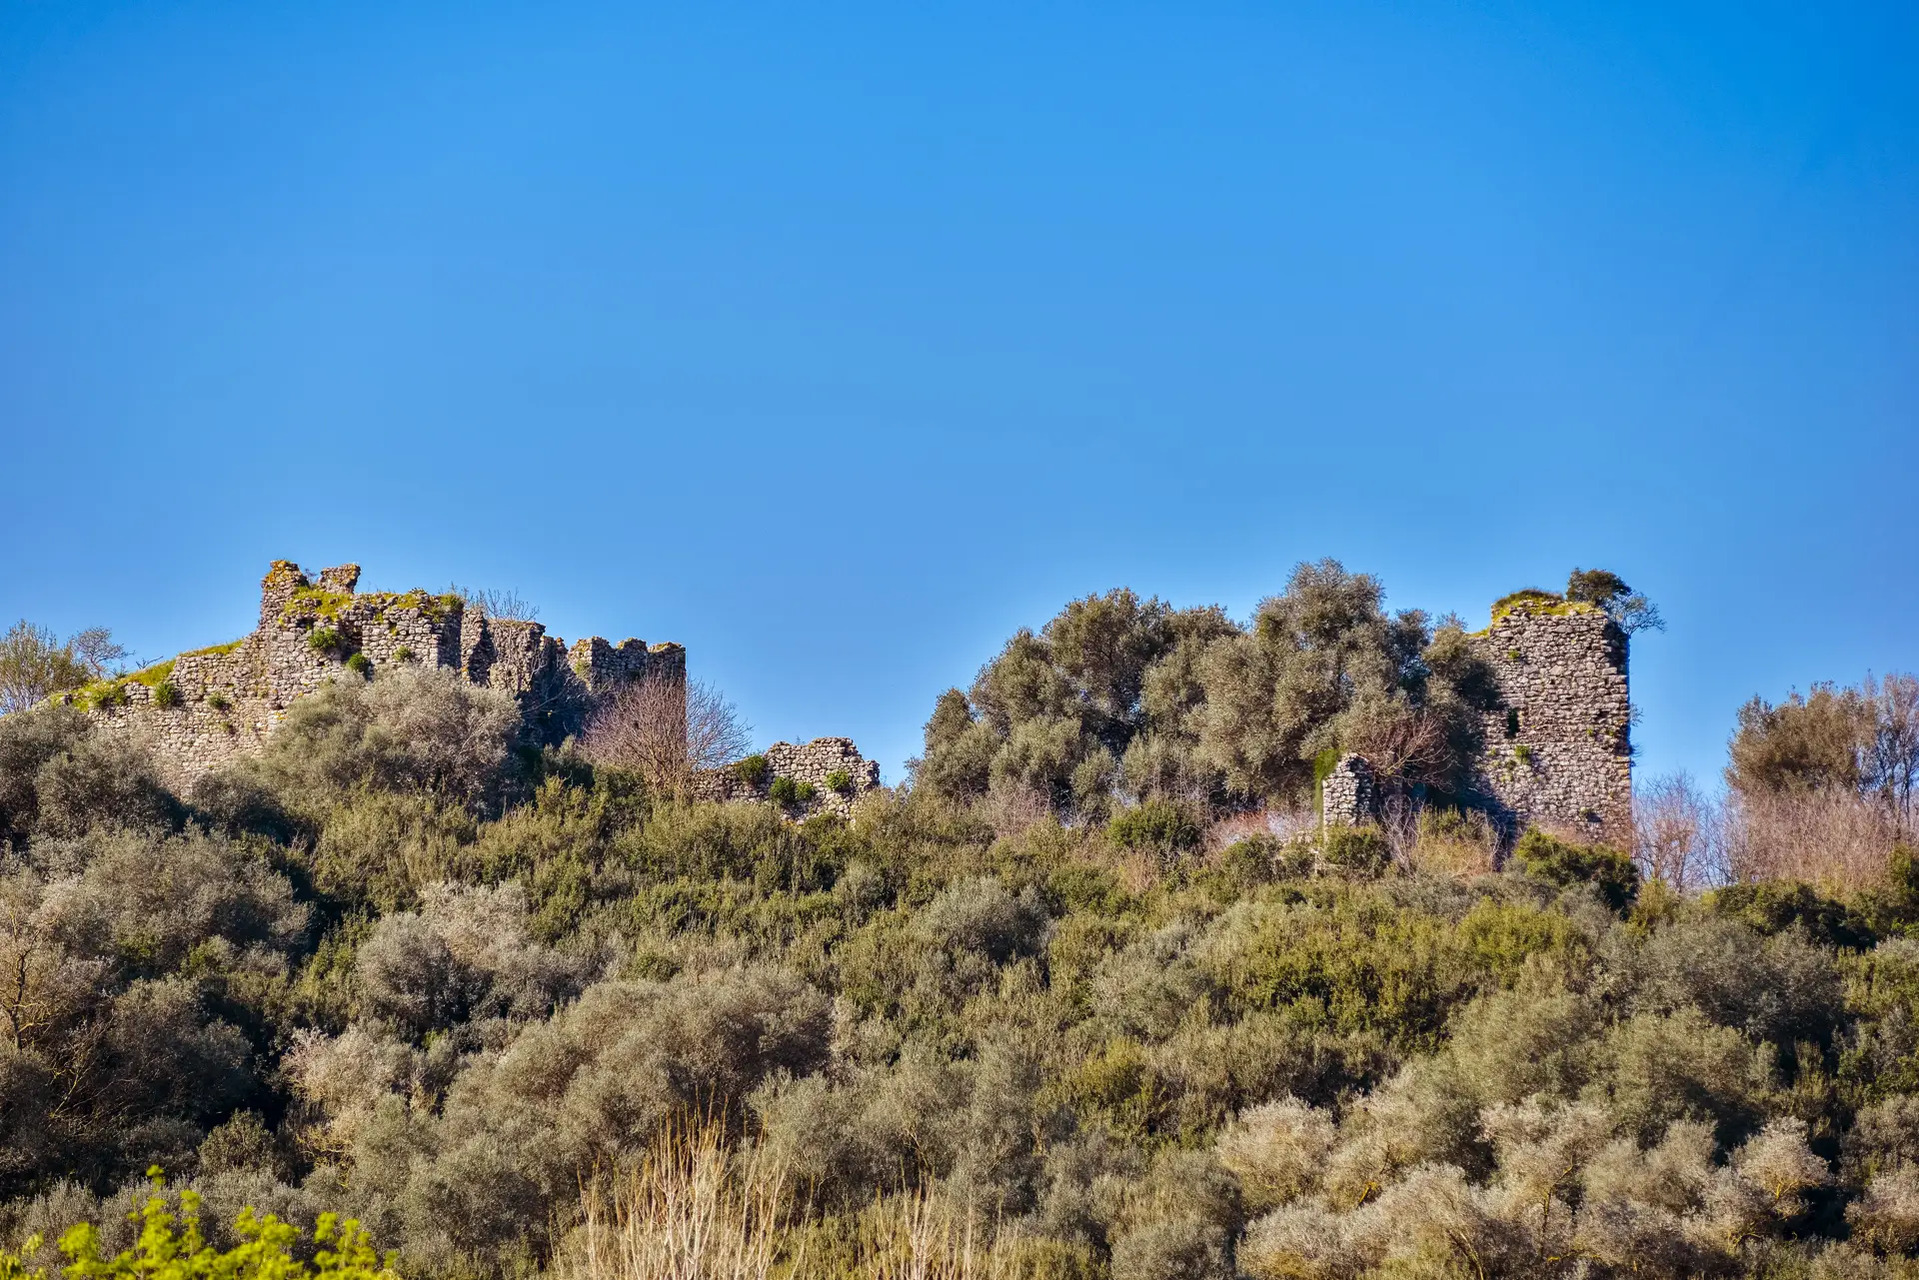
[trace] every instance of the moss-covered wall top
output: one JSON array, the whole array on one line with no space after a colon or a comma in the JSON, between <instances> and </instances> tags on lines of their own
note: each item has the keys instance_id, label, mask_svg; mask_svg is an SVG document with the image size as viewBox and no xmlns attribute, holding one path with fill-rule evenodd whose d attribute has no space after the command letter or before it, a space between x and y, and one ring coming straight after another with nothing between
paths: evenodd
<instances>
[{"instance_id":1,"label":"moss-covered wall top","mask_svg":"<svg viewBox=\"0 0 1919 1280\"><path fill-rule=\"evenodd\" d=\"M651 674L685 677L685 655L682 646L627 640L616 646L597 637L577 642L571 651L537 622L488 618L455 594L358 592L359 565L335 566L310 577L294 561L274 561L262 582L258 629L235 642L184 653L119 680L103 681L61 697L114 726L143 733L186 781L261 746L292 702L334 678L364 679L386 665L420 664L456 670L475 684L504 689L519 698L531 732L540 739L555 740L579 729L597 697L621 683Z\"/></svg>"}]
</instances>

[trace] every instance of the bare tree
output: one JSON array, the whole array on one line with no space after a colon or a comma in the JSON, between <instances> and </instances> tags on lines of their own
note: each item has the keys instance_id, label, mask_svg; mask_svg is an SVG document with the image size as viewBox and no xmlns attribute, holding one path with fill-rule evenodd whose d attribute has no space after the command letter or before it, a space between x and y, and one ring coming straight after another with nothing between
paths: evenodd
<instances>
[{"instance_id":1,"label":"bare tree","mask_svg":"<svg viewBox=\"0 0 1919 1280\"><path fill-rule=\"evenodd\" d=\"M583 743L590 759L638 773L652 789L662 794L685 795L695 773L720 767L747 754L751 744L751 730L734 705L715 688L703 682L661 677L646 677L623 686L604 699L587 728Z\"/></svg>"},{"instance_id":2,"label":"bare tree","mask_svg":"<svg viewBox=\"0 0 1919 1280\"><path fill-rule=\"evenodd\" d=\"M1378 778L1387 785L1410 785L1442 777L1450 756L1446 727L1439 717L1400 698L1361 699L1348 714L1342 730L1346 746L1364 757Z\"/></svg>"},{"instance_id":3,"label":"bare tree","mask_svg":"<svg viewBox=\"0 0 1919 1280\"><path fill-rule=\"evenodd\" d=\"M1725 879L1720 815L1717 805L1700 791L1690 774L1682 771L1662 776L1634 788L1633 803L1634 857L1646 878L1660 880L1676 890L1688 893Z\"/></svg>"},{"instance_id":4,"label":"bare tree","mask_svg":"<svg viewBox=\"0 0 1919 1280\"><path fill-rule=\"evenodd\" d=\"M107 628L88 628L61 642L51 630L21 620L0 637L0 714L21 711L62 690L80 687L91 680L119 673L127 651L113 642Z\"/></svg>"},{"instance_id":5,"label":"bare tree","mask_svg":"<svg viewBox=\"0 0 1919 1280\"><path fill-rule=\"evenodd\" d=\"M113 641L110 630L104 627L90 627L76 633L67 640L66 647L73 659L95 679L124 673L129 651L123 646Z\"/></svg>"},{"instance_id":6,"label":"bare tree","mask_svg":"<svg viewBox=\"0 0 1919 1280\"><path fill-rule=\"evenodd\" d=\"M1880 798L1892 818L1907 836L1915 834L1913 804L1915 784L1919 784L1919 677L1893 672L1880 681L1868 674L1862 689L1863 698L1873 711L1873 732L1862 753L1862 787Z\"/></svg>"},{"instance_id":7,"label":"bare tree","mask_svg":"<svg viewBox=\"0 0 1919 1280\"><path fill-rule=\"evenodd\" d=\"M521 597L516 591L504 589L465 587L455 585L449 588L449 592L462 598L468 608L477 610L489 618L501 620L536 621L540 612L539 607Z\"/></svg>"}]
</instances>

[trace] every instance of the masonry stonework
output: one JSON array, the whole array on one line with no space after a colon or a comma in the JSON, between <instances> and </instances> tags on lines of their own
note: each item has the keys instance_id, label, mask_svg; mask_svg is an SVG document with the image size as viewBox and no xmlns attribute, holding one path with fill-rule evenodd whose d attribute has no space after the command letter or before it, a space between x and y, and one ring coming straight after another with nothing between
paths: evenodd
<instances>
[{"instance_id":1,"label":"masonry stonework","mask_svg":"<svg viewBox=\"0 0 1919 1280\"><path fill-rule=\"evenodd\" d=\"M323 570L311 578L291 561L275 561L262 583L259 626L239 642L184 654L108 687L109 701L95 699L90 711L106 726L143 735L184 783L260 748L294 701L336 678L360 679L389 667L415 665L454 670L475 685L505 690L518 700L530 734L538 741L555 742L581 729L599 697L625 682L649 676L684 680L684 648L629 639L616 646L596 636L568 647L537 622L491 618L454 594L355 592L360 568L349 564ZM61 695L70 704L85 696Z\"/></svg>"},{"instance_id":2,"label":"masonry stonework","mask_svg":"<svg viewBox=\"0 0 1919 1280\"><path fill-rule=\"evenodd\" d=\"M1339 758L1321 785L1321 814L1323 823L1331 825L1356 825L1377 816L1378 806L1373 771L1363 756L1348 754Z\"/></svg>"},{"instance_id":3,"label":"masonry stonework","mask_svg":"<svg viewBox=\"0 0 1919 1280\"><path fill-rule=\"evenodd\" d=\"M806 785L812 790L808 800L788 807L799 817L825 812L849 817L858 798L881 787L879 763L863 758L851 738L826 736L803 744L775 743L765 751L766 768L758 778L748 779L735 766L703 773L695 781L695 794L700 798L723 802L768 800L775 782L783 777Z\"/></svg>"},{"instance_id":4,"label":"masonry stonework","mask_svg":"<svg viewBox=\"0 0 1919 1280\"><path fill-rule=\"evenodd\" d=\"M1486 812L1508 840L1530 825L1541 825L1576 837L1626 847L1631 838L1631 758L1627 636L1602 609L1536 592L1524 592L1496 604L1491 625L1470 639L1492 674L1496 690L1493 708L1483 715L1481 748L1473 769L1473 802ZM1362 756L1342 756L1320 787L1322 821L1352 824L1379 819L1383 797L1372 769Z\"/></svg>"},{"instance_id":5,"label":"masonry stonework","mask_svg":"<svg viewBox=\"0 0 1919 1280\"><path fill-rule=\"evenodd\" d=\"M1631 758L1627 636L1605 612L1593 606L1522 600L1497 613L1490 627L1474 638L1477 651L1495 673L1501 704L1485 716L1477 783L1491 811L1510 831L1538 823L1623 846L1631 836Z\"/></svg>"}]
</instances>

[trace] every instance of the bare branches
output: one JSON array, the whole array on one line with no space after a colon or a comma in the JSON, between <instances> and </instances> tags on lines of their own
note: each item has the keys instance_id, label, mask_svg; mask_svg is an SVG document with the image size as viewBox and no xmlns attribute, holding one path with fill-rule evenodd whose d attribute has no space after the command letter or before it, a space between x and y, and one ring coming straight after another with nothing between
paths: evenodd
<instances>
[{"instance_id":1,"label":"bare branches","mask_svg":"<svg viewBox=\"0 0 1919 1280\"><path fill-rule=\"evenodd\" d=\"M648 676L619 688L605 699L589 724L583 743L590 759L638 773L652 789L664 794L684 795L697 772L718 767L746 755L751 746L751 729L733 705L718 690L703 682Z\"/></svg>"},{"instance_id":2,"label":"bare branches","mask_svg":"<svg viewBox=\"0 0 1919 1280\"><path fill-rule=\"evenodd\" d=\"M1863 699L1873 712L1873 733L1862 749L1862 787L1879 797L1900 829L1909 835L1914 833L1914 790L1919 781L1919 676L1893 673L1878 681L1869 674L1862 689Z\"/></svg>"},{"instance_id":3,"label":"bare branches","mask_svg":"<svg viewBox=\"0 0 1919 1280\"><path fill-rule=\"evenodd\" d=\"M1429 709L1415 706L1402 697L1361 699L1347 715L1343 733L1349 749L1363 756L1379 778L1391 782L1415 783L1431 781L1443 776L1450 758L1448 736L1444 722Z\"/></svg>"},{"instance_id":4,"label":"bare branches","mask_svg":"<svg viewBox=\"0 0 1919 1280\"><path fill-rule=\"evenodd\" d=\"M1633 800L1634 856L1645 878L1660 880L1679 892L1695 891L1724 881L1726 874L1720 807L1701 792L1690 775L1682 770L1635 786Z\"/></svg>"},{"instance_id":5,"label":"bare branches","mask_svg":"<svg viewBox=\"0 0 1919 1280\"><path fill-rule=\"evenodd\" d=\"M1733 791L1727 801L1725 854L1729 877L1736 881L1796 878L1836 894L1883 883L1898 831L1882 806L1848 788L1822 788L1748 793Z\"/></svg>"},{"instance_id":6,"label":"bare branches","mask_svg":"<svg viewBox=\"0 0 1919 1280\"><path fill-rule=\"evenodd\" d=\"M521 597L516 591L505 589L466 587L455 585L449 588L450 593L459 596L465 601L467 608L476 610L489 618L500 620L537 621L540 612L539 607Z\"/></svg>"}]
</instances>

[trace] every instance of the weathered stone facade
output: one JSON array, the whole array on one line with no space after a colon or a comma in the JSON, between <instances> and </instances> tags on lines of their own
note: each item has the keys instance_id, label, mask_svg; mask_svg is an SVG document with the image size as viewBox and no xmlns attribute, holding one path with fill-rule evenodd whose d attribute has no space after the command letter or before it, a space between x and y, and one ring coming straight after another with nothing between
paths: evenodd
<instances>
[{"instance_id":1,"label":"weathered stone facade","mask_svg":"<svg viewBox=\"0 0 1919 1280\"><path fill-rule=\"evenodd\" d=\"M785 777L812 789L809 799L786 806L797 817L823 812L849 816L856 800L881 786L878 762L865 759L850 738L825 736L803 744L775 743L765 751L766 770L756 780L744 776L738 765L702 774L695 782L695 795L713 801L768 801L776 781Z\"/></svg>"},{"instance_id":2,"label":"weathered stone facade","mask_svg":"<svg viewBox=\"0 0 1919 1280\"><path fill-rule=\"evenodd\" d=\"M598 696L624 682L650 675L683 681L686 657L682 646L627 640L616 646L596 636L567 647L537 622L489 618L455 594L356 592L358 565L334 566L310 578L295 563L277 560L263 579L259 627L239 642L184 654L105 688L62 696L67 702L82 701L107 725L146 736L172 770L187 782L238 757L257 751L294 701L330 681L407 663L454 670L476 685L506 690L520 702L530 732L539 740L556 741L580 728Z\"/></svg>"},{"instance_id":3,"label":"weathered stone facade","mask_svg":"<svg viewBox=\"0 0 1919 1280\"><path fill-rule=\"evenodd\" d=\"M1597 607L1559 602L1522 600L1497 613L1489 629L1475 636L1476 648L1495 673L1502 705L1486 715L1478 784L1494 816L1512 830L1537 822L1623 846L1631 836L1631 757L1627 635Z\"/></svg>"},{"instance_id":4,"label":"weathered stone facade","mask_svg":"<svg viewBox=\"0 0 1919 1280\"><path fill-rule=\"evenodd\" d=\"M1375 818L1379 807L1372 768L1364 758L1355 754L1347 754L1339 759L1321 784L1321 821L1329 825L1354 825Z\"/></svg>"},{"instance_id":5,"label":"weathered stone facade","mask_svg":"<svg viewBox=\"0 0 1919 1280\"><path fill-rule=\"evenodd\" d=\"M1631 758L1627 636L1601 609L1537 593L1522 593L1496 606L1490 628L1471 637L1476 651L1492 670L1498 694L1495 707L1484 715L1482 749L1473 773L1477 802L1509 837L1536 823L1591 840L1628 845L1631 831ZM1377 819L1382 798L1371 768L1361 756L1342 756L1321 786L1323 821L1353 823Z\"/></svg>"}]
</instances>

